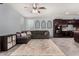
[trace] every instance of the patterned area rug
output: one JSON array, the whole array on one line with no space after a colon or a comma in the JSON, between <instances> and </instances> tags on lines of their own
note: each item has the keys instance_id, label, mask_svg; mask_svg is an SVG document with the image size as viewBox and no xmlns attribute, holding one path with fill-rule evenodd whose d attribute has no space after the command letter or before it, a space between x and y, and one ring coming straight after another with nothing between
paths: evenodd
<instances>
[{"instance_id":1,"label":"patterned area rug","mask_svg":"<svg viewBox=\"0 0 79 59\"><path fill-rule=\"evenodd\" d=\"M51 39L33 39L29 41L28 44L23 44L16 50L10 55L12 56L64 56L64 53L56 46L54 42L53 43Z\"/></svg>"}]
</instances>

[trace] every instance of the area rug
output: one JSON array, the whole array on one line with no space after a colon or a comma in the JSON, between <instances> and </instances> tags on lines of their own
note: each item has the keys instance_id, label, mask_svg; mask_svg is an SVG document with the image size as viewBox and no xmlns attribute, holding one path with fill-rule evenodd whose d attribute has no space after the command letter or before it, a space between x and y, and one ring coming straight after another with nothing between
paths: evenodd
<instances>
[{"instance_id":1,"label":"area rug","mask_svg":"<svg viewBox=\"0 0 79 59\"><path fill-rule=\"evenodd\" d=\"M11 54L11 56L64 56L64 54L55 44L51 39L33 39L31 40L26 44L21 45L20 47Z\"/></svg>"}]
</instances>

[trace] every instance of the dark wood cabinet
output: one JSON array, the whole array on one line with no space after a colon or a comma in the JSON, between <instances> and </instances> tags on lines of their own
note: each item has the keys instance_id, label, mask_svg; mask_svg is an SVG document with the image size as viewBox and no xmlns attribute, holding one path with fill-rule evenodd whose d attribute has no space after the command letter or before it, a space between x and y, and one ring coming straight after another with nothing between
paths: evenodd
<instances>
[{"instance_id":1,"label":"dark wood cabinet","mask_svg":"<svg viewBox=\"0 0 79 59\"><path fill-rule=\"evenodd\" d=\"M74 41L79 43L79 31L74 31Z\"/></svg>"},{"instance_id":2,"label":"dark wood cabinet","mask_svg":"<svg viewBox=\"0 0 79 59\"><path fill-rule=\"evenodd\" d=\"M78 27L79 29L79 20L77 19L55 19L53 22L53 30L54 34L53 32L54 37L73 37L74 33L73 31L75 31Z\"/></svg>"},{"instance_id":3,"label":"dark wood cabinet","mask_svg":"<svg viewBox=\"0 0 79 59\"><path fill-rule=\"evenodd\" d=\"M16 35L14 34L10 34L12 35L7 35L1 36L1 50L4 51L8 50L9 49L16 45Z\"/></svg>"}]
</instances>

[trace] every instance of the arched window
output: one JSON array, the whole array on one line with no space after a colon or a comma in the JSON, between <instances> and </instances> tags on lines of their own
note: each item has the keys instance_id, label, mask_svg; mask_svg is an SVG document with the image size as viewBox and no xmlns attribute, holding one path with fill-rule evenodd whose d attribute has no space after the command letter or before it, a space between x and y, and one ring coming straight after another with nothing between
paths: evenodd
<instances>
[{"instance_id":1,"label":"arched window","mask_svg":"<svg viewBox=\"0 0 79 59\"><path fill-rule=\"evenodd\" d=\"M35 21L35 28L40 28L40 21L36 20L38 21Z\"/></svg>"},{"instance_id":2,"label":"arched window","mask_svg":"<svg viewBox=\"0 0 79 59\"><path fill-rule=\"evenodd\" d=\"M44 29L46 28L46 22L43 20L41 23L41 28Z\"/></svg>"},{"instance_id":3,"label":"arched window","mask_svg":"<svg viewBox=\"0 0 79 59\"><path fill-rule=\"evenodd\" d=\"M49 20L47 23L47 28L50 29L52 28L52 21Z\"/></svg>"}]
</instances>

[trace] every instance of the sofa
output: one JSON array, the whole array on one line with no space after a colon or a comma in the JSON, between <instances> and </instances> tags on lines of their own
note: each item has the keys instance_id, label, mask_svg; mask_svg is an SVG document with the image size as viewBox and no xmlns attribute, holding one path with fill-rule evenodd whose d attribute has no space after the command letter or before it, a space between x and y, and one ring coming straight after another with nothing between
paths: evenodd
<instances>
[{"instance_id":1,"label":"sofa","mask_svg":"<svg viewBox=\"0 0 79 59\"><path fill-rule=\"evenodd\" d=\"M31 39L49 39L49 35L50 37L49 32L50 31L44 30L37 30L35 31L31 31Z\"/></svg>"},{"instance_id":2,"label":"sofa","mask_svg":"<svg viewBox=\"0 0 79 59\"><path fill-rule=\"evenodd\" d=\"M30 42L31 36L26 33L28 32L17 32L16 35L16 44L24 44L28 43L29 40Z\"/></svg>"}]
</instances>

